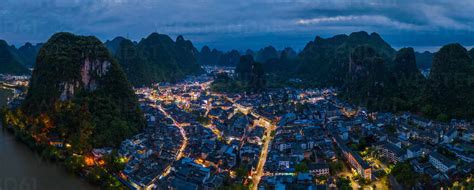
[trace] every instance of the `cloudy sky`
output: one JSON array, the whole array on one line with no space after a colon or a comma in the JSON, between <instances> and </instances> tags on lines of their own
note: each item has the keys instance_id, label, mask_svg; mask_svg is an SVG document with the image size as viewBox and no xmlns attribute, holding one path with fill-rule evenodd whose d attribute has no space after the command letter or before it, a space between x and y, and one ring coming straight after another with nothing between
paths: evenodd
<instances>
[{"instance_id":1,"label":"cloudy sky","mask_svg":"<svg viewBox=\"0 0 474 190\"><path fill-rule=\"evenodd\" d=\"M206 44L221 49L256 49L270 44L280 48L288 46L299 49L316 36L328 37L338 34L364 30L378 33L395 47L411 46L420 51L427 49L433 50L446 43L458 42L466 46L474 46L474 1L469 0L294 0L0 0L0 38L17 45L26 42L41 42L47 40L54 32L65 31L86 35L94 35L103 40L111 39L116 36L127 36L134 40L139 40L152 32L164 33L175 37L181 33L199 47Z\"/></svg>"}]
</instances>

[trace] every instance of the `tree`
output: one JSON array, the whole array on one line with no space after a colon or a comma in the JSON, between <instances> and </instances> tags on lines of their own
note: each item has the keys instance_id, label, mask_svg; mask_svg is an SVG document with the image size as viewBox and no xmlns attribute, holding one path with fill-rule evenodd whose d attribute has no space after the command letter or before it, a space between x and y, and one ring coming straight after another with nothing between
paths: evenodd
<instances>
[{"instance_id":1,"label":"tree","mask_svg":"<svg viewBox=\"0 0 474 190\"><path fill-rule=\"evenodd\" d=\"M211 85L211 90L217 92L235 93L244 90L244 87L240 84L242 83L231 78L225 73L220 73L216 75L215 79Z\"/></svg>"},{"instance_id":2,"label":"tree","mask_svg":"<svg viewBox=\"0 0 474 190\"><path fill-rule=\"evenodd\" d=\"M342 161L338 160L337 161L331 162L330 161L329 166L331 174L335 175L336 174L340 172L344 169L344 163Z\"/></svg>"},{"instance_id":3,"label":"tree","mask_svg":"<svg viewBox=\"0 0 474 190\"><path fill-rule=\"evenodd\" d=\"M241 178L245 178L247 177L249 172L248 167L247 165L242 165L236 169L236 175Z\"/></svg>"},{"instance_id":4,"label":"tree","mask_svg":"<svg viewBox=\"0 0 474 190\"><path fill-rule=\"evenodd\" d=\"M347 177L348 178L344 178L340 177L341 178L338 178L337 182L337 186L338 186L340 190L352 190L351 184L351 180Z\"/></svg>"},{"instance_id":5,"label":"tree","mask_svg":"<svg viewBox=\"0 0 474 190\"><path fill-rule=\"evenodd\" d=\"M239 80L243 81L246 85L249 90L254 91L259 91L264 87L265 83L264 74L264 70L262 64L254 61L253 57L250 55L245 55L241 57L239 62L235 70Z\"/></svg>"},{"instance_id":6,"label":"tree","mask_svg":"<svg viewBox=\"0 0 474 190\"><path fill-rule=\"evenodd\" d=\"M404 187L408 189L414 186L418 180L420 178L419 177L415 171L412 168L409 162L400 162L395 165L395 166L391 171L391 173L399 183L401 183Z\"/></svg>"},{"instance_id":7,"label":"tree","mask_svg":"<svg viewBox=\"0 0 474 190\"><path fill-rule=\"evenodd\" d=\"M65 162L64 162L67 169L74 173L77 173L81 171L85 166L84 161L84 157L82 156L76 155L78 156L71 156L66 158Z\"/></svg>"},{"instance_id":8,"label":"tree","mask_svg":"<svg viewBox=\"0 0 474 190\"><path fill-rule=\"evenodd\" d=\"M300 162L301 163L295 165L295 172L297 173L301 173L308 172L308 170L309 170L307 165L306 162L307 161L304 161Z\"/></svg>"},{"instance_id":9,"label":"tree","mask_svg":"<svg viewBox=\"0 0 474 190\"><path fill-rule=\"evenodd\" d=\"M105 168L107 168L107 171L112 173L116 173L123 170L125 166L125 163L120 160L120 157L116 149L113 149L111 153L107 155L105 155L103 159L105 162Z\"/></svg>"}]
</instances>

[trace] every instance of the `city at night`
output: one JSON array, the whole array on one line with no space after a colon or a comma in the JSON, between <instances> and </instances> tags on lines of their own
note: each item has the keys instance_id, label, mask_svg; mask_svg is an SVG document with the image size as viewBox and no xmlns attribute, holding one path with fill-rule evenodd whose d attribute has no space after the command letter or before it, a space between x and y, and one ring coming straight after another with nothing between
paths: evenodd
<instances>
[{"instance_id":1,"label":"city at night","mask_svg":"<svg viewBox=\"0 0 474 190\"><path fill-rule=\"evenodd\" d=\"M474 2L466 0L455 1L433 0L247 0L241 1L215 0L2 0L0 7L0 190L312 190L474 190Z\"/></svg>"}]
</instances>

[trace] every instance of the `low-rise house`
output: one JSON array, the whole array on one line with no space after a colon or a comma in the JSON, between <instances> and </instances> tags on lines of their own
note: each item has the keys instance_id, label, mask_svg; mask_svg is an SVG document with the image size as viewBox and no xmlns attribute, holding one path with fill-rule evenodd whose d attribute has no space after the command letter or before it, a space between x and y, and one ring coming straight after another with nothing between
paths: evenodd
<instances>
[{"instance_id":1,"label":"low-rise house","mask_svg":"<svg viewBox=\"0 0 474 190\"><path fill-rule=\"evenodd\" d=\"M474 162L474 154L464 151L451 151L455 153L456 157L465 162L470 163Z\"/></svg>"},{"instance_id":2,"label":"low-rise house","mask_svg":"<svg viewBox=\"0 0 474 190\"><path fill-rule=\"evenodd\" d=\"M349 137L349 133L347 128L345 127L338 127L338 134L342 140L347 140Z\"/></svg>"},{"instance_id":3,"label":"low-rise house","mask_svg":"<svg viewBox=\"0 0 474 190\"><path fill-rule=\"evenodd\" d=\"M211 169L203 166L194 162L194 160L189 158L183 158L173 167L172 172L168 177L172 179L172 181L177 180L177 181L170 183L168 189L182 189L182 184L191 183L187 186L191 189L195 189L195 187L200 187L197 189L201 189L207 185L211 179Z\"/></svg>"},{"instance_id":4,"label":"low-rise house","mask_svg":"<svg viewBox=\"0 0 474 190\"><path fill-rule=\"evenodd\" d=\"M386 142L382 142L376 145L375 146L376 151L377 150L381 157L382 157L386 158L389 162L396 163L404 160L404 152L398 147L393 144Z\"/></svg>"},{"instance_id":5,"label":"low-rise house","mask_svg":"<svg viewBox=\"0 0 474 190\"><path fill-rule=\"evenodd\" d=\"M463 132L462 135L461 139L467 142L474 142L474 128L470 128L472 129L469 129Z\"/></svg>"},{"instance_id":6,"label":"low-rise house","mask_svg":"<svg viewBox=\"0 0 474 190\"><path fill-rule=\"evenodd\" d=\"M429 157L429 161L435 168L444 173L445 173L450 170L455 168L456 166L455 162L438 153L434 151L430 153Z\"/></svg>"},{"instance_id":7,"label":"low-rise house","mask_svg":"<svg viewBox=\"0 0 474 190\"><path fill-rule=\"evenodd\" d=\"M420 157L427 154L426 150L420 145L418 143L407 148L406 153L406 158L408 159L413 158Z\"/></svg>"},{"instance_id":8,"label":"low-rise house","mask_svg":"<svg viewBox=\"0 0 474 190\"><path fill-rule=\"evenodd\" d=\"M399 148L401 148L402 144L402 141L397 137L393 136L389 136L387 140L387 142L388 142L398 147Z\"/></svg>"},{"instance_id":9,"label":"low-rise house","mask_svg":"<svg viewBox=\"0 0 474 190\"><path fill-rule=\"evenodd\" d=\"M428 143L434 145L438 144L439 142L439 136L432 131L416 130L414 130L412 135L411 138L416 139L414 140L420 141L424 143Z\"/></svg>"},{"instance_id":10,"label":"low-rise house","mask_svg":"<svg viewBox=\"0 0 474 190\"><path fill-rule=\"evenodd\" d=\"M308 169L309 173L310 173L314 176L325 176L329 175L329 165L326 163L317 163L315 164L310 164L308 165Z\"/></svg>"},{"instance_id":11,"label":"low-rise house","mask_svg":"<svg viewBox=\"0 0 474 190\"><path fill-rule=\"evenodd\" d=\"M443 143L451 143L458 135L458 131L456 130L458 129L453 128L449 129L446 133L446 134L443 135Z\"/></svg>"},{"instance_id":12,"label":"low-rise house","mask_svg":"<svg viewBox=\"0 0 474 190\"><path fill-rule=\"evenodd\" d=\"M366 161L361 158L360 155L353 151L348 148L340 138L338 135L333 135L333 138L335 142L338 146L346 159L353 168L360 175L364 178L370 180L372 179L372 170L371 168Z\"/></svg>"},{"instance_id":13,"label":"low-rise house","mask_svg":"<svg viewBox=\"0 0 474 190\"><path fill-rule=\"evenodd\" d=\"M412 122L417 125L423 127L427 127L431 126L432 122L432 121L421 117L412 115L411 118L411 122Z\"/></svg>"},{"instance_id":14,"label":"low-rise house","mask_svg":"<svg viewBox=\"0 0 474 190\"><path fill-rule=\"evenodd\" d=\"M410 161L410 164L417 173L424 173L428 167L429 168L433 166L428 162L421 163L419 159L414 159Z\"/></svg>"}]
</instances>

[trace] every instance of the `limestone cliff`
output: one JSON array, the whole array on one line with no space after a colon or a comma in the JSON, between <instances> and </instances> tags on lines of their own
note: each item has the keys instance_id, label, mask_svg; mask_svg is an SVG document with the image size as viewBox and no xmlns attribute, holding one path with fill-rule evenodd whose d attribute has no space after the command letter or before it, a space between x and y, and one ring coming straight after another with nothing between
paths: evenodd
<instances>
[{"instance_id":1,"label":"limestone cliff","mask_svg":"<svg viewBox=\"0 0 474 190\"><path fill-rule=\"evenodd\" d=\"M144 125L143 116L138 108L137 100L130 84L120 66L112 57L107 49L97 38L88 36L78 36L68 33L59 33L54 35L44 44L39 53L26 99L22 107L24 112L33 118L46 115L52 119L56 129L68 139L83 128L72 131L68 128L60 128L65 126L78 125L94 126L89 144L101 146L114 146L122 140L136 132ZM85 120L88 124L73 124L73 122Z\"/></svg>"}]
</instances>

